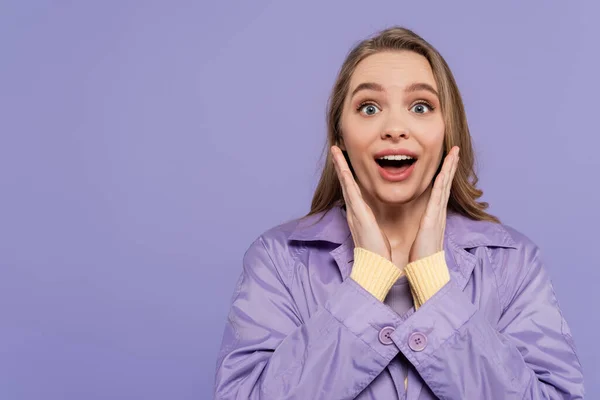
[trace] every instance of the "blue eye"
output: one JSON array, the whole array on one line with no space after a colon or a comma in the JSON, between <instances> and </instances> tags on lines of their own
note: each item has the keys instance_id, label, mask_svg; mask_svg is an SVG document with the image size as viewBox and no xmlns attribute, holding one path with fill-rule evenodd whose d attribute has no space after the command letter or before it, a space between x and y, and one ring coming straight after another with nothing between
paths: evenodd
<instances>
[{"instance_id":1,"label":"blue eye","mask_svg":"<svg viewBox=\"0 0 600 400\"><path fill-rule=\"evenodd\" d=\"M373 115L381 111L378 107L373 104L369 103L365 104L361 104L358 108L358 110L368 116Z\"/></svg>"},{"instance_id":2,"label":"blue eye","mask_svg":"<svg viewBox=\"0 0 600 400\"><path fill-rule=\"evenodd\" d=\"M434 107L429 104L424 102L422 102L415 104L410 110L418 114L425 114L425 113L433 111Z\"/></svg>"}]
</instances>

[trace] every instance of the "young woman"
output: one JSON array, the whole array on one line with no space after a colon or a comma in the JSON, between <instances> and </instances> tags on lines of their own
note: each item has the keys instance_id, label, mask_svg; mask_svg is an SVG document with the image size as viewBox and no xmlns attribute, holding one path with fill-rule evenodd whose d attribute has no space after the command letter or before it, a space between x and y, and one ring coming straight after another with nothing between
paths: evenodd
<instances>
[{"instance_id":1,"label":"young woman","mask_svg":"<svg viewBox=\"0 0 600 400\"><path fill-rule=\"evenodd\" d=\"M245 254L242 274L235 291L218 362L215 395L216 399L462 399L583 399L583 374L570 333L535 243L486 212L487 204L476 201L483 193L477 189L472 146L463 105L455 80L444 59L429 43L405 28L390 28L357 45L346 58L333 89L328 112L328 142L331 149L307 217L271 229L256 240Z\"/></svg>"}]
</instances>

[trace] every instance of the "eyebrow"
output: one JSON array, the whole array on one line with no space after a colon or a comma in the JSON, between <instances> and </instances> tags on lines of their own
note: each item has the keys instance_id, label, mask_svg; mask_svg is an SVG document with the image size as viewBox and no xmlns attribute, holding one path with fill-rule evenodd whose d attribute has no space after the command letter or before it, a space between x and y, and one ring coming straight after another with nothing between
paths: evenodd
<instances>
[{"instance_id":1,"label":"eyebrow","mask_svg":"<svg viewBox=\"0 0 600 400\"><path fill-rule=\"evenodd\" d=\"M405 88L405 93L410 93L418 91L428 91L433 94L439 98L438 92L430 85L426 83L414 83ZM385 90L382 85L372 82L365 82L358 85L353 91L351 97L353 97L358 92L362 90L371 90L375 91L384 92Z\"/></svg>"}]
</instances>

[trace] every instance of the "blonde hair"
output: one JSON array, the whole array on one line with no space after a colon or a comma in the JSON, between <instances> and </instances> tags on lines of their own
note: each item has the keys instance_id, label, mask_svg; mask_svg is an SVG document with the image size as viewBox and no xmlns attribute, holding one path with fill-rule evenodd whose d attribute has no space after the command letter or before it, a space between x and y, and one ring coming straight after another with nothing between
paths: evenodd
<instances>
[{"instance_id":1,"label":"blonde hair","mask_svg":"<svg viewBox=\"0 0 600 400\"><path fill-rule=\"evenodd\" d=\"M349 89L350 79L358 64L368 56L384 51L412 51L425 57L431 66L438 89L445 126L444 145L444 157L454 145L460 146L460 161L452 185L448 205L448 209L472 219L499 222L498 218L484 211L488 208L488 203L476 201L484 193L476 187L478 180L474 170L475 158L463 103L455 80L446 62L436 49L422 38L410 30L402 27L393 27L384 30L358 44L350 51L339 72L328 103L327 118L327 143L325 164L312 200L311 209L307 216L327 211L336 206L344 205L342 190L334 168L329 148L340 143L341 136L340 123L344 101Z\"/></svg>"}]
</instances>

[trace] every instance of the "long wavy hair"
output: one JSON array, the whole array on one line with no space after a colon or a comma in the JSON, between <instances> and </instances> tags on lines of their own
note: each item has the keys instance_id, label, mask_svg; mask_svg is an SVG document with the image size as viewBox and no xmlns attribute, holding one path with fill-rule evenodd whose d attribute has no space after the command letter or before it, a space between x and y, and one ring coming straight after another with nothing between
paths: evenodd
<instances>
[{"instance_id":1,"label":"long wavy hair","mask_svg":"<svg viewBox=\"0 0 600 400\"><path fill-rule=\"evenodd\" d=\"M412 31L402 27L393 27L384 30L369 38L358 43L348 54L339 72L327 105L327 145L325 149L326 159L320 179L313 196L310 212L306 216L325 212L336 206L344 206L344 201L342 191L329 150L332 145L339 145L341 141L340 123L344 101L347 95L351 78L358 64L368 56L385 51L412 51L425 57L431 66L439 91L441 108L445 124L444 147L444 157L454 145L460 146L460 160L452 185L448 205L448 209L472 219L499 222L498 218L486 212L488 203L477 201L484 193L476 187L478 179L474 169L475 157L463 102L458 87L451 71L445 60L433 46Z\"/></svg>"}]
</instances>

